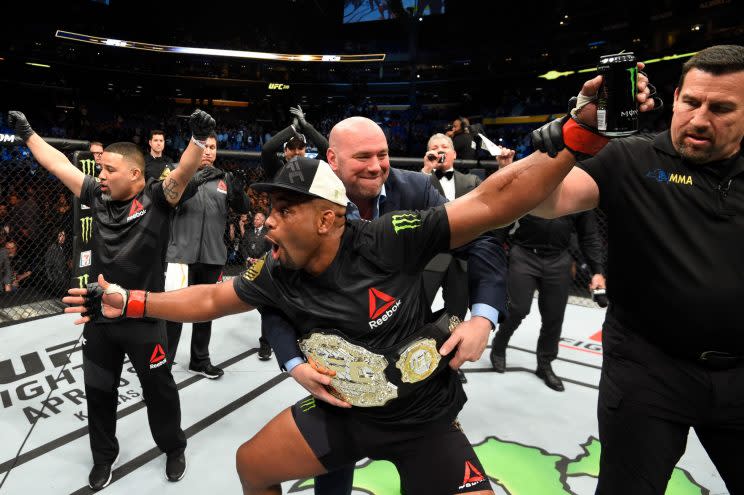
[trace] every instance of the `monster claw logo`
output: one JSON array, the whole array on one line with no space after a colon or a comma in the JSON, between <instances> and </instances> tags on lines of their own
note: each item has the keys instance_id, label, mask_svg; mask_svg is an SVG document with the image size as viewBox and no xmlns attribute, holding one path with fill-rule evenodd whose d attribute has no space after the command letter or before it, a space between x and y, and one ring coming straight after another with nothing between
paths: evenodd
<instances>
[{"instance_id":1,"label":"monster claw logo","mask_svg":"<svg viewBox=\"0 0 744 495\"><path fill-rule=\"evenodd\" d=\"M421 220L420 215L416 214L401 214L397 215L392 215L392 223L395 233L397 234L401 231L409 229L415 229L421 226Z\"/></svg>"},{"instance_id":2,"label":"monster claw logo","mask_svg":"<svg viewBox=\"0 0 744 495\"><path fill-rule=\"evenodd\" d=\"M627 68L630 74L630 79L632 95L634 100L637 94L637 71L638 71L637 67Z\"/></svg>"},{"instance_id":3,"label":"monster claw logo","mask_svg":"<svg viewBox=\"0 0 744 495\"><path fill-rule=\"evenodd\" d=\"M74 277L78 279L79 287L79 288L83 288L88 284L89 274L85 274L80 276Z\"/></svg>"},{"instance_id":4,"label":"monster claw logo","mask_svg":"<svg viewBox=\"0 0 744 495\"><path fill-rule=\"evenodd\" d=\"M80 219L81 225L81 233L82 239L84 243L88 243L92 237L92 217L84 217Z\"/></svg>"},{"instance_id":5,"label":"monster claw logo","mask_svg":"<svg viewBox=\"0 0 744 495\"><path fill-rule=\"evenodd\" d=\"M84 160L80 160L80 167L84 174L89 175L95 178L95 173L96 167L95 169L96 162L92 159L86 159Z\"/></svg>"}]
</instances>

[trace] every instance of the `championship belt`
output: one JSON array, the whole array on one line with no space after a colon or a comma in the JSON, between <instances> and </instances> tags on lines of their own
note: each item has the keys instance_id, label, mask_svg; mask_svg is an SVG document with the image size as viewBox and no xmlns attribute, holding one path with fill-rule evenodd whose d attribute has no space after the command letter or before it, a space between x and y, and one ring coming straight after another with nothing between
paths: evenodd
<instances>
[{"instance_id":1,"label":"championship belt","mask_svg":"<svg viewBox=\"0 0 744 495\"><path fill-rule=\"evenodd\" d=\"M336 375L332 377L329 392L336 397L358 407L373 407L386 405L390 400L410 394L422 382L447 366L452 355L443 357L437 351L448 338L451 332L460 322L459 318L442 313L435 321L424 326L402 342L388 348L372 350L362 343L354 341L337 331L330 329L317 330L299 342L300 348L307 358L313 360L321 366L335 371Z\"/></svg>"}]
</instances>

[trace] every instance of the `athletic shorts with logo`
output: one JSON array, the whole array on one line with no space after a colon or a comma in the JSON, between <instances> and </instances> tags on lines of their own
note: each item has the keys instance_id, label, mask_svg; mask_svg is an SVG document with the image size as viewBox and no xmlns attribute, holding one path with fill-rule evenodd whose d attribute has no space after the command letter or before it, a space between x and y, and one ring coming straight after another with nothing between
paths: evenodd
<instances>
[{"instance_id":1,"label":"athletic shorts with logo","mask_svg":"<svg viewBox=\"0 0 744 495\"><path fill-rule=\"evenodd\" d=\"M399 428L374 423L355 414L353 409L338 408L322 402L311 396L294 404L291 409L295 421L301 433L325 468L330 471L354 465L358 461L367 457L374 460L388 460L395 465L400 475L402 494L446 494L465 493L491 489L486 473L456 419L443 419L419 425L409 425Z\"/></svg>"}]
</instances>

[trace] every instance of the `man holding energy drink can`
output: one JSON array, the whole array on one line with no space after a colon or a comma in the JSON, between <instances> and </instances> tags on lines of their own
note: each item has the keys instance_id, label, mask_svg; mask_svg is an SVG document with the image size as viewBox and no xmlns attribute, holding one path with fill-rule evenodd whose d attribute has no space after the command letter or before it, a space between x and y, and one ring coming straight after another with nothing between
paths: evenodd
<instances>
[{"instance_id":1,"label":"man holding energy drink can","mask_svg":"<svg viewBox=\"0 0 744 495\"><path fill-rule=\"evenodd\" d=\"M600 206L608 217L607 295L610 303L603 328L603 361L598 400L599 434L602 446L597 494L664 494L674 468L684 452L691 426L732 494L744 494L744 386L744 334L740 310L744 285L744 160L741 145L744 134L744 46L720 45L701 50L684 64L674 100L670 130L653 135L634 135L612 140L592 158L582 159L533 214L552 218ZM600 65L600 76L585 85L576 107L594 105L601 82L598 105L609 95L611 103L615 84L635 73L622 65L624 56L615 55ZM533 134L535 148L553 153L563 147L557 131L563 123L557 120ZM605 134L633 132L622 121L636 106L616 107L605 104ZM648 109L644 96L640 110Z\"/></svg>"}]
</instances>

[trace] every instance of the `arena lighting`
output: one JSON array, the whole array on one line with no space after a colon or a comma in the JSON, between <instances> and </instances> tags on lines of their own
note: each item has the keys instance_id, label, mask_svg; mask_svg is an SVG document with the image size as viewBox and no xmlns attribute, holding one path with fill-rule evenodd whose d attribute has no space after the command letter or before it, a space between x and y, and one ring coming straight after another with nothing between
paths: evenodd
<instances>
[{"instance_id":1,"label":"arena lighting","mask_svg":"<svg viewBox=\"0 0 744 495\"><path fill-rule=\"evenodd\" d=\"M30 62L26 62L26 65L37 67L45 68L49 68L52 66L45 64L36 63Z\"/></svg>"},{"instance_id":2,"label":"arena lighting","mask_svg":"<svg viewBox=\"0 0 744 495\"><path fill-rule=\"evenodd\" d=\"M553 70L549 71L544 74L537 76L547 80L552 80L577 73L582 73L595 72L597 68L586 68L584 69L561 72ZM689 52L689 53L669 55L659 58L649 59L642 62L647 65L659 62L691 57L698 52Z\"/></svg>"},{"instance_id":3,"label":"arena lighting","mask_svg":"<svg viewBox=\"0 0 744 495\"><path fill-rule=\"evenodd\" d=\"M56 30L55 37L71 41L107 46L165 53L188 54L261 60L269 60L291 62L338 62L342 63L363 62L383 62L386 56L384 53L374 54L320 55L298 54L287 54L220 49L172 46L100 37L60 30Z\"/></svg>"}]
</instances>

